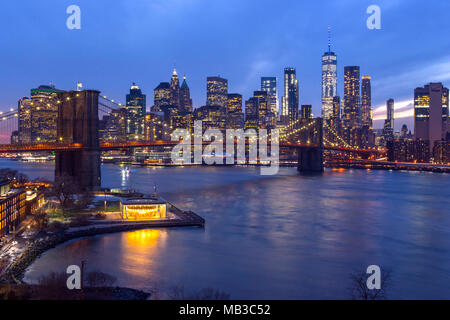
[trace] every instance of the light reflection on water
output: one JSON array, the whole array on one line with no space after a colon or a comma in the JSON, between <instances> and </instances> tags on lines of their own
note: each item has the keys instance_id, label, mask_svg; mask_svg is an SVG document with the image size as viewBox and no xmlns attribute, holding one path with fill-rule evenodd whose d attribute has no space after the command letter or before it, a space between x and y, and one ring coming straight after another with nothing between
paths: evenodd
<instances>
[{"instance_id":1,"label":"light reflection on water","mask_svg":"<svg viewBox=\"0 0 450 320\"><path fill-rule=\"evenodd\" d=\"M34 279L51 271L64 271L67 265L86 259L88 269L98 269L116 276L120 285L144 289L184 284L185 288L195 290L206 287L213 287L230 293L232 298L348 298L349 274L354 270L364 270L369 264L377 264L393 271L393 281L388 293L390 298L450 298L450 254L449 175L443 174L357 170L327 171L322 175L298 175L295 169L281 168L279 176L261 177L257 168L133 168L124 182L119 166L107 165L102 168L103 184L109 187L127 186L151 193L155 182L165 198L184 209L191 209L206 218L206 228L181 228L120 233L94 237L68 243L46 253L32 265L26 279ZM27 171L40 176L51 174L52 168ZM29 165L14 162L13 165L24 167Z\"/></svg>"}]
</instances>

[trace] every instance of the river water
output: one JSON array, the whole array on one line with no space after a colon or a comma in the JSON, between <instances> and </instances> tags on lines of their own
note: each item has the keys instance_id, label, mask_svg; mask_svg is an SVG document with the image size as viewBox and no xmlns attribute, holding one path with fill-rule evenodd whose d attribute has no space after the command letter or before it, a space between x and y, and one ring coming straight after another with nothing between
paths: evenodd
<instances>
[{"instance_id":1,"label":"river water","mask_svg":"<svg viewBox=\"0 0 450 320\"><path fill-rule=\"evenodd\" d=\"M299 175L294 168L281 168L278 176L260 176L258 168L231 167L149 168L133 167L128 174L115 165L102 165L103 187L127 187L150 193L156 182L160 195L184 210L192 210L206 219L206 229L193 228L161 229L119 233L86 238L63 244L45 253L30 266L24 279L31 282L52 271L64 272L68 265L87 260L87 270L98 270L117 276L117 285L141 289L157 289L162 291L171 286L183 285L187 292L209 287L230 293L232 299L350 299L350 274L363 271L373 263L391 272L391 281L387 289L388 298L404 299L450 298L450 174L354 170L335 171L327 170L323 175ZM23 163L0 159L0 168L7 167L17 169L31 177L53 178L53 164Z\"/></svg>"}]
</instances>

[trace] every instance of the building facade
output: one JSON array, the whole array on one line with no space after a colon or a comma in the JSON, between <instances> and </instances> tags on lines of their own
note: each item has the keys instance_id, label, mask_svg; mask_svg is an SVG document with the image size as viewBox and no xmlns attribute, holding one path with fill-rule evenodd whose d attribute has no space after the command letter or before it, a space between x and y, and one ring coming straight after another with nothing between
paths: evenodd
<instances>
[{"instance_id":1,"label":"building facade","mask_svg":"<svg viewBox=\"0 0 450 320\"><path fill-rule=\"evenodd\" d=\"M183 112L192 112L193 110L193 104L192 100L190 96L190 90L186 80L186 75L185 77L184 75L182 84L179 92L180 102L180 110Z\"/></svg>"},{"instance_id":2,"label":"building facade","mask_svg":"<svg viewBox=\"0 0 450 320\"><path fill-rule=\"evenodd\" d=\"M275 77L261 77L261 91L263 91L267 92L269 99L269 108L272 113L277 117L278 113L278 104L277 83L277 78Z\"/></svg>"},{"instance_id":3,"label":"building facade","mask_svg":"<svg viewBox=\"0 0 450 320\"><path fill-rule=\"evenodd\" d=\"M322 116L325 120L330 120L333 116L333 99L337 94L337 57L335 53L331 51L330 45L328 50L322 57Z\"/></svg>"},{"instance_id":4,"label":"building facade","mask_svg":"<svg viewBox=\"0 0 450 320\"><path fill-rule=\"evenodd\" d=\"M9 181L0 181L0 239L12 232L26 216L26 194L25 190L21 189L12 189Z\"/></svg>"},{"instance_id":5,"label":"building facade","mask_svg":"<svg viewBox=\"0 0 450 320\"><path fill-rule=\"evenodd\" d=\"M207 77L207 100L206 105L209 106L213 106L213 105L222 107L226 108L228 97L228 80L220 77Z\"/></svg>"},{"instance_id":6,"label":"building facade","mask_svg":"<svg viewBox=\"0 0 450 320\"><path fill-rule=\"evenodd\" d=\"M449 132L449 124L448 120L449 114L449 104L448 100L449 96L449 90L440 83L431 83L429 84L414 90L414 138L429 142L430 153L432 152L435 142L444 140L447 136L447 132Z\"/></svg>"},{"instance_id":7,"label":"building facade","mask_svg":"<svg viewBox=\"0 0 450 320\"><path fill-rule=\"evenodd\" d=\"M57 94L64 91L59 90L52 86L42 85L35 89L31 89L30 98L23 98L18 101L19 119L18 127L19 135L19 139L20 143L53 143L57 141L57 129L58 107L58 101Z\"/></svg>"},{"instance_id":8,"label":"building facade","mask_svg":"<svg viewBox=\"0 0 450 320\"><path fill-rule=\"evenodd\" d=\"M142 140L144 137L145 126L146 104L146 95L142 93L141 89L134 83L133 83L130 89L130 93L126 95L126 106L122 107L124 111L125 119L125 129L126 139L129 141L138 140Z\"/></svg>"},{"instance_id":9,"label":"building facade","mask_svg":"<svg viewBox=\"0 0 450 320\"><path fill-rule=\"evenodd\" d=\"M371 129L373 128L372 114L371 101L371 77L369 76L362 76L361 93L361 104L362 122L362 126Z\"/></svg>"},{"instance_id":10,"label":"building facade","mask_svg":"<svg viewBox=\"0 0 450 320\"><path fill-rule=\"evenodd\" d=\"M286 124L294 121L298 119L299 99L299 86L298 81L296 77L296 69L294 68L288 67L284 69L284 95L282 99L281 121Z\"/></svg>"},{"instance_id":11,"label":"building facade","mask_svg":"<svg viewBox=\"0 0 450 320\"><path fill-rule=\"evenodd\" d=\"M344 69L344 95L343 118L343 125L346 129L353 128L359 128L361 125L360 93L360 66L345 66Z\"/></svg>"}]
</instances>

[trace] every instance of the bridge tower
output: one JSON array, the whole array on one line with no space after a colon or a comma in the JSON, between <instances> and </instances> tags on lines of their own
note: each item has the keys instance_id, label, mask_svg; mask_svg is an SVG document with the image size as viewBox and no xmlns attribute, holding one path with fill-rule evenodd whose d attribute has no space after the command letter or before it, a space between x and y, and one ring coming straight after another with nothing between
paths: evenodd
<instances>
[{"instance_id":1,"label":"bridge tower","mask_svg":"<svg viewBox=\"0 0 450 320\"><path fill-rule=\"evenodd\" d=\"M323 153L324 149L323 142L323 118L315 118L308 121L315 121L311 127L308 131L308 134L312 137L313 143L317 146L304 148L297 148L298 158L298 164L297 168L299 172L323 172L324 170L323 159L324 161Z\"/></svg>"},{"instance_id":2,"label":"bridge tower","mask_svg":"<svg viewBox=\"0 0 450 320\"><path fill-rule=\"evenodd\" d=\"M55 180L63 178L67 178L72 182L76 184L83 190L92 190L99 189L101 185L101 180L99 136L98 129L99 125L98 112L98 100L100 92L95 90L85 90L81 91L73 91L63 92L58 94L58 102L59 106L58 111L57 136L60 143L82 144L82 149L71 151L60 151L56 152L55 174Z\"/></svg>"}]
</instances>

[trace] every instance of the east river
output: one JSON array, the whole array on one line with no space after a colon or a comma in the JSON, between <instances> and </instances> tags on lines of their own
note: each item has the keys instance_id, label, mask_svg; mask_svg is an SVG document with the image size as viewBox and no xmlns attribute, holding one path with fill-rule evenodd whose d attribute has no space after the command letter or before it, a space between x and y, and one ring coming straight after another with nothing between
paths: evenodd
<instances>
[{"instance_id":1,"label":"east river","mask_svg":"<svg viewBox=\"0 0 450 320\"><path fill-rule=\"evenodd\" d=\"M64 244L45 253L30 266L24 280L33 281L52 271L64 272L68 265L87 261L86 270L99 270L117 277L117 285L146 290L161 290L182 284L187 292L208 288L218 289L230 294L232 299L350 299L350 274L363 271L370 265L374 264L391 271L392 280L387 289L388 299L450 299L450 174L354 170L337 171L327 170L323 175L299 175L294 168L281 168L278 176L261 176L257 167L204 167L166 168L132 167L130 172L123 171L119 165L102 165L102 182L104 187L123 187L151 193L155 183L161 196L184 210L192 210L206 219L206 228L187 228L147 230L111 234L81 239ZM0 159L0 167L16 169L32 178L38 177L53 178L53 163L26 163Z\"/></svg>"}]
</instances>

